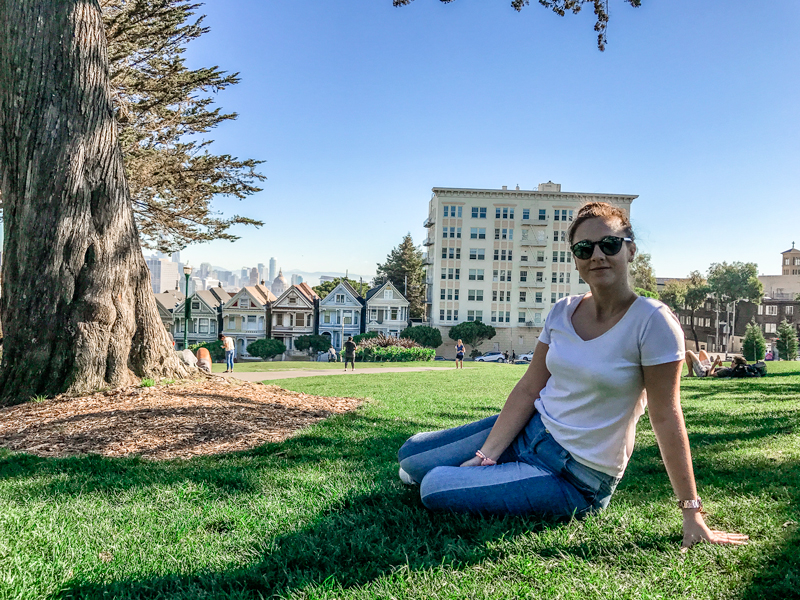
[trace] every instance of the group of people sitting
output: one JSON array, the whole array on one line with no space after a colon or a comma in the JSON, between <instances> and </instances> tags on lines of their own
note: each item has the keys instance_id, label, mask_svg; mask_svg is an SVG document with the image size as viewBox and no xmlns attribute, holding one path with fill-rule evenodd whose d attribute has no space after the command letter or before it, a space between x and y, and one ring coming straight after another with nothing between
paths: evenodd
<instances>
[{"instance_id":1,"label":"group of people sitting","mask_svg":"<svg viewBox=\"0 0 800 600\"><path fill-rule=\"evenodd\" d=\"M724 367L722 359L718 356L712 360L706 351L701 349L698 355L688 349L685 354L685 361L688 366L688 377L708 377L729 378L760 377L766 375L766 365L760 361L750 366L743 357L735 356L731 361L730 367Z\"/></svg>"}]
</instances>

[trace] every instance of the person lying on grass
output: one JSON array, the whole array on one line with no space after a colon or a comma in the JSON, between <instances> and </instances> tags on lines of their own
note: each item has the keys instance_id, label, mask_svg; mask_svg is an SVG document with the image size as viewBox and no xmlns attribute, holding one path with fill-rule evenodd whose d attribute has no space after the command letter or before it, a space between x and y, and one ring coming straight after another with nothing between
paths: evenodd
<instances>
[{"instance_id":1,"label":"person lying on grass","mask_svg":"<svg viewBox=\"0 0 800 600\"><path fill-rule=\"evenodd\" d=\"M723 364L721 358L717 357L712 361L706 351L701 349L699 355L690 350L686 350L685 355L685 359L688 369L688 377L709 377L716 376L716 372Z\"/></svg>"},{"instance_id":2,"label":"person lying on grass","mask_svg":"<svg viewBox=\"0 0 800 600\"><path fill-rule=\"evenodd\" d=\"M416 434L399 449L400 479L409 485L419 482L422 502L429 509L491 514L538 514L559 517L580 516L606 508L634 449L635 425L649 403L649 414L666 469L683 513L683 547L702 541L723 544L744 544L748 536L711 530L704 521L693 475L691 455L680 402L680 378L685 350L681 326L664 303L634 294L628 283L628 265L635 255L634 235L626 213L606 203L590 203L581 208L569 229L570 244L580 276L590 286L590 293L563 298L550 311L529 367L508 398L500 414L453 429Z\"/></svg>"}]
</instances>

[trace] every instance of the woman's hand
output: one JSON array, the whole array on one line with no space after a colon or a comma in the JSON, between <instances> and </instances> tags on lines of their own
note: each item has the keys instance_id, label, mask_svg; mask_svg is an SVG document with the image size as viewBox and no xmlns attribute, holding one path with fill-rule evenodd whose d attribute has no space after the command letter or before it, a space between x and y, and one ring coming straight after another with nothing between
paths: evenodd
<instances>
[{"instance_id":1,"label":"woman's hand","mask_svg":"<svg viewBox=\"0 0 800 600\"><path fill-rule=\"evenodd\" d=\"M686 511L686 514L684 514L682 552L686 552L693 545L700 542L706 542L714 544L735 545L740 545L747 544L748 536L743 534L712 530L706 525L701 514L697 511Z\"/></svg>"},{"instance_id":2,"label":"woman's hand","mask_svg":"<svg viewBox=\"0 0 800 600\"><path fill-rule=\"evenodd\" d=\"M462 467L468 467L481 466L482 460L479 456L475 456L474 457L466 461L459 466Z\"/></svg>"}]
</instances>

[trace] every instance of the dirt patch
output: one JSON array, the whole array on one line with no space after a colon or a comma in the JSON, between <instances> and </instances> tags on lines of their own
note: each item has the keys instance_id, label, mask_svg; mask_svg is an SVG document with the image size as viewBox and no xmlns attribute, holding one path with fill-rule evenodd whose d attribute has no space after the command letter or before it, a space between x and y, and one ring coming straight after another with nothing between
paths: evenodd
<instances>
[{"instance_id":1,"label":"dirt patch","mask_svg":"<svg viewBox=\"0 0 800 600\"><path fill-rule=\"evenodd\" d=\"M359 399L314 396L285 390L279 387L212 377L199 382L181 382L166 386L132 387L80 397L61 397L37 403L30 403L0 409L0 447L47 457L60 457L90 453L113 457L136 455L154 459L182 458L249 449L267 442L282 441L298 430L332 415L353 410L363 402Z\"/></svg>"}]
</instances>

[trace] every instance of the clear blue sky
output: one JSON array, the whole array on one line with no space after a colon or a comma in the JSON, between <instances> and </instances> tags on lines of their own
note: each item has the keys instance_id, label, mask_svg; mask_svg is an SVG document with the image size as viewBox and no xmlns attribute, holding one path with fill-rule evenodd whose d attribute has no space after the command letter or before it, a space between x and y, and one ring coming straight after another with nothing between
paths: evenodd
<instances>
[{"instance_id":1,"label":"clear blue sky","mask_svg":"<svg viewBox=\"0 0 800 600\"><path fill-rule=\"evenodd\" d=\"M681 276L717 261L755 261L766 275L779 273L779 253L800 240L800 1L783 0L767 3L744 0L645 0L637 10L620 0L611 0L607 51L597 51L591 10L561 18L533 2L519 14L510 7L510 0L418 0L398 9L388 0L210 0L202 9L211 32L190 46L186 59L192 67L214 65L241 73L242 83L218 95L220 106L241 116L214 131L215 151L266 160L264 191L243 201L221 198L215 205L225 214L237 213L266 221L262 229L237 227L238 243L218 242L190 247L182 254L194 264L206 261L236 269L275 257L284 270L343 271L369 276L407 231L420 244L432 186L533 189L550 179L569 191L639 194L631 209L641 251L651 253L657 276Z\"/></svg>"}]
</instances>

